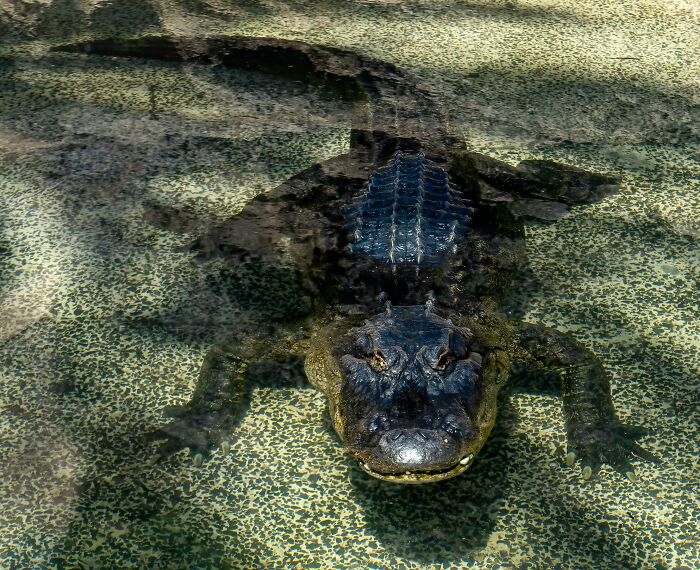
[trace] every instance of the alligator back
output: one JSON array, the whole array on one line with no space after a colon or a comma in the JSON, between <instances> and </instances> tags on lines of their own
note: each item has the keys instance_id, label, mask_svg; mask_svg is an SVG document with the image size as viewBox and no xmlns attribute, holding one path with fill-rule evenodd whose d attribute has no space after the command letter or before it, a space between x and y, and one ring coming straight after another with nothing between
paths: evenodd
<instances>
[{"instance_id":1,"label":"alligator back","mask_svg":"<svg viewBox=\"0 0 700 570\"><path fill-rule=\"evenodd\" d=\"M387 165L376 170L367 184L363 193L344 209L347 224L349 248L352 253L365 255L381 263L390 265L394 272L400 266L412 266L418 271L423 267L436 267L442 264L446 254L456 252L458 242L468 230L470 216L473 210L450 185L446 170L427 159L423 153L410 155L398 151Z\"/></svg>"}]
</instances>

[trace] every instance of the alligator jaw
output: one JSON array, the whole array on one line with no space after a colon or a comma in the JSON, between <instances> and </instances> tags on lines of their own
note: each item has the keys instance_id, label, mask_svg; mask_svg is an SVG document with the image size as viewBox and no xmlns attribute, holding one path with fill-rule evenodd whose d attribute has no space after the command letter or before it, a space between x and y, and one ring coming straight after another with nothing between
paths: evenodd
<instances>
[{"instance_id":1,"label":"alligator jaw","mask_svg":"<svg viewBox=\"0 0 700 570\"><path fill-rule=\"evenodd\" d=\"M372 470L368 465L361 461L359 463L363 471L375 478L385 481L400 484L420 484L436 482L452 478L466 471L473 461L475 455L472 453L466 455L455 465L445 470L431 471L420 471L412 472L408 471L402 474L392 474L382 473Z\"/></svg>"}]
</instances>

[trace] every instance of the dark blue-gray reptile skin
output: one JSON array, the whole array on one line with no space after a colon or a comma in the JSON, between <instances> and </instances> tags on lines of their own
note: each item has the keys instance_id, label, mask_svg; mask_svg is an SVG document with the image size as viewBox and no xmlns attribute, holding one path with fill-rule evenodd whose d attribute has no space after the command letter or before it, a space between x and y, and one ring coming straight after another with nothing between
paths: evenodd
<instances>
[{"instance_id":1,"label":"dark blue-gray reptile skin","mask_svg":"<svg viewBox=\"0 0 700 570\"><path fill-rule=\"evenodd\" d=\"M397 152L387 165L379 168L372 175L363 193L345 208L351 251L357 254L361 253L394 267L403 264L413 265L418 269L423 266L434 267L441 264L446 253L456 253L457 245L468 229L470 216L473 210L450 186L448 174L445 169L434 164L421 153L412 155Z\"/></svg>"}]
</instances>

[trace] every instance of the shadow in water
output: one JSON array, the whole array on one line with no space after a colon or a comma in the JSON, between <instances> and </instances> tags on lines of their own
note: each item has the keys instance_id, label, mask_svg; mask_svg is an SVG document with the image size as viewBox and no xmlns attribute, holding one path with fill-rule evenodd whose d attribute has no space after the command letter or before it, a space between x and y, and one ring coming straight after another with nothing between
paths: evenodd
<instances>
[{"instance_id":1,"label":"shadow in water","mask_svg":"<svg viewBox=\"0 0 700 570\"><path fill-rule=\"evenodd\" d=\"M114 34L116 29L120 34L136 35L148 30L154 31L160 29L161 18L159 9L157 4L146 0L111 0L110 2L102 3L90 13L90 31L99 34Z\"/></svg>"},{"instance_id":2,"label":"shadow in water","mask_svg":"<svg viewBox=\"0 0 700 570\"><path fill-rule=\"evenodd\" d=\"M239 17L269 17L283 10L287 13L292 12L299 18L309 17L311 13L326 12L347 19L368 16L412 23L419 17L425 19L450 17L453 21L476 19L485 19L495 21L532 21L585 22L585 15L572 13L552 7L545 8L525 6L515 2L506 2L500 5L454 0L437 4L421 2L401 2L401 10L392 2L385 4L379 1L347 2L322 0L318 2L295 1L291 2L250 0L239 0L234 3L213 2L209 0L171 0L166 8L154 0L105 0L91 10L93 3L76 0L54 0L47 5L16 2L9 12L16 21L1 29L12 37L23 38L44 36L68 38L72 36L87 33L135 35L146 30L160 29L161 11L173 8L189 16L201 16L223 20Z\"/></svg>"},{"instance_id":3,"label":"shadow in water","mask_svg":"<svg viewBox=\"0 0 700 570\"><path fill-rule=\"evenodd\" d=\"M82 458L97 473L83 481L77 491L75 517L62 541L53 549L50 561L58 567L104 567L131 564L139 567L164 568L220 567L225 568L236 567L227 560L231 549L226 545L233 537L217 537L216 528L223 528L215 513L204 512L201 506L192 503L193 493L188 484L178 481L179 471L170 464L166 466L150 466L145 463L149 450L138 446L140 433L120 433L117 437L107 428L104 433L95 432L93 439L101 444L94 455ZM106 549L119 560L104 558L103 554Z\"/></svg>"},{"instance_id":4,"label":"shadow in water","mask_svg":"<svg viewBox=\"0 0 700 570\"><path fill-rule=\"evenodd\" d=\"M38 14L38 19L36 25L36 36L47 38L54 37L58 38L65 37L71 37L85 31L89 26L89 17L84 8L83 3L78 0L54 0L47 6L43 6Z\"/></svg>"},{"instance_id":5,"label":"shadow in water","mask_svg":"<svg viewBox=\"0 0 700 570\"><path fill-rule=\"evenodd\" d=\"M467 558L486 544L498 521L498 501L510 491L507 471L502 465L508 461L510 450L505 443L509 438L512 417L506 412L500 415L491 436L468 471L448 481L424 485L396 485L373 479L354 464L350 475L355 499L362 504L365 521L370 531L396 556L415 560L424 564L450 563Z\"/></svg>"},{"instance_id":6,"label":"shadow in water","mask_svg":"<svg viewBox=\"0 0 700 570\"><path fill-rule=\"evenodd\" d=\"M530 537L539 556L552 556L554 565L565 557L572 568L588 566L592 558L606 561L610 568L636 568L637 555L610 535L612 520L598 520L597 514L580 503L580 496L567 495L567 484L561 481L562 473L546 465L524 462L520 458L540 455L542 450L536 449L524 436L513 433L517 421L516 412L509 403L511 393L500 397L499 415L491 436L470 469L456 478L438 484L409 486L394 485L372 479L353 463L349 474L353 487L353 497L362 505L365 522L370 530L393 555L425 565L441 564L450 565L462 560L480 561L484 547L489 544L490 549L498 551L504 565L511 567L513 561L509 556L509 542L522 543L523 536L513 536L514 531L525 533ZM509 526L509 514L514 510L527 510L531 515L523 528L514 529ZM532 568L531 561L522 563L518 568ZM616 476L615 484L623 486L627 483Z\"/></svg>"},{"instance_id":7,"label":"shadow in water","mask_svg":"<svg viewBox=\"0 0 700 570\"><path fill-rule=\"evenodd\" d=\"M157 4L148 0L112 0L101 2L92 9L89 3L76 0L55 0L48 6L42 6L37 14L38 17L34 34L40 37L59 38L67 38L86 33L102 35L136 35L148 31L154 32L161 29L161 19L160 10Z\"/></svg>"},{"instance_id":8,"label":"shadow in water","mask_svg":"<svg viewBox=\"0 0 700 570\"><path fill-rule=\"evenodd\" d=\"M156 456L154 446L141 443L147 426L99 417L89 419L90 430L80 430L81 464L86 465L88 472L74 493L74 518L63 538L52 550L50 561L60 567L103 567L132 565L145 568L241 568L235 557L238 531L234 517L197 496L200 484L221 497L222 503L234 511L240 505L231 501L235 495L241 501L248 502L241 490L245 483L234 478L226 484L237 487L233 492L220 487L220 477L207 468L194 468L191 462ZM262 363L252 367L250 385L278 388L296 386L303 383L302 361L298 358L279 363ZM65 409L91 409L95 394L89 385L83 389L66 391L56 395L63 400ZM133 407L117 415L122 418L139 418ZM81 429L70 421L66 428L68 432ZM169 342L170 336L164 332L162 342ZM83 424L89 421L84 417L77 421ZM234 425L232 443L236 446Z\"/></svg>"}]
</instances>

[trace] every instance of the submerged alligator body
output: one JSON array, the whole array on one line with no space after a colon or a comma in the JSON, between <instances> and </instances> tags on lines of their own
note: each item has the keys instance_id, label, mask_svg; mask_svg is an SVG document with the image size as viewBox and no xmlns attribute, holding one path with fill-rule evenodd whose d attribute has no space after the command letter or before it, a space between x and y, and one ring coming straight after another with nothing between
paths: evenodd
<instances>
[{"instance_id":1,"label":"submerged alligator body","mask_svg":"<svg viewBox=\"0 0 700 570\"><path fill-rule=\"evenodd\" d=\"M373 173L364 192L344 211L350 232L348 250L357 255L363 255L389 265L395 271L402 266L413 267L417 270L426 266L436 267L441 265L447 253L455 253L459 242L467 229L472 208L468 207L465 202L450 186L447 171L433 164L422 154L408 155L397 152L389 164Z\"/></svg>"},{"instance_id":2,"label":"submerged alligator body","mask_svg":"<svg viewBox=\"0 0 700 570\"><path fill-rule=\"evenodd\" d=\"M358 459L363 470L376 478L399 483L421 483L448 479L471 466L494 424L498 394L515 362L560 375L568 445L567 464L580 459L586 479L605 462L634 480L629 456L652 457L634 441L639 432L620 423L613 408L608 377L599 360L570 336L536 325L508 321L499 308L524 257L523 212L536 217L562 216L570 205L598 199L615 189L613 178L545 161L525 161L515 167L466 150L451 137L435 97L415 79L395 67L343 51L284 40L219 38L192 40L153 37L136 40L107 40L58 48L65 51L192 62L258 70L321 83L356 105L350 152L313 167L250 202L238 216L201 236L194 247L202 259L223 258L233 267L251 261L290 269L313 304L292 326L294 340L237 338L218 344L207 354L192 401L175 412L173 421L154 434L166 452L189 447L197 463L217 444L227 450L229 433L238 419L250 363L302 354L308 380L328 396L331 420L347 451ZM182 215L172 210L168 219Z\"/></svg>"}]
</instances>

